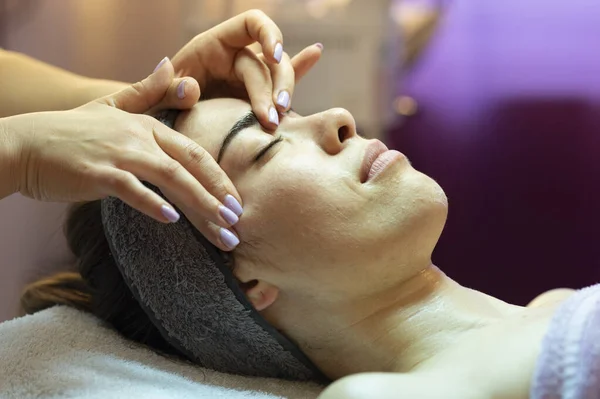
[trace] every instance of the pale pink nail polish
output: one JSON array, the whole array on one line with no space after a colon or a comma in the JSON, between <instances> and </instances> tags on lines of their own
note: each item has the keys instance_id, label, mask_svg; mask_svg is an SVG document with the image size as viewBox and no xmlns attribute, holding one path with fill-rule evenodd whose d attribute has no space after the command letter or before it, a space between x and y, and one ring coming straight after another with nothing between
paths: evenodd
<instances>
[{"instance_id":1,"label":"pale pink nail polish","mask_svg":"<svg viewBox=\"0 0 600 399\"><path fill-rule=\"evenodd\" d=\"M230 249L234 249L240 242L238 238L231 232L227 229L221 228L220 231L220 236L221 240L226 247Z\"/></svg>"},{"instance_id":2,"label":"pale pink nail polish","mask_svg":"<svg viewBox=\"0 0 600 399\"><path fill-rule=\"evenodd\" d=\"M282 58L283 52L282 44L281 43L277 43L275 47L274 54L274 58L276 59L277 63L280 63Z\"/></svg>"},{"instance_id":3,"label":"pale pink nail polish","mask_svg":"<svg viewBox=\"0 0 600 399\"><path fill-rule=\"evenodd\" d=\"M171 207L167 205L162 205L161 210L162 213L165 218L172 223L176 223L180 218L180 214Z\"/></svg>"},{"instance_id":4,"label":"pale pink nail polish","mask_svg":"<svg viewBox=\"0 0 600 399\"><path fill-rule=\"evenodd\" d=\"M226 222L232 225L236 224L239 220L238 216L231 210L228 208L224 206L220 206L219 208L219 212L220 214Z\"/></svg>"},{"instance_id":5,"label":"pale pink nail polish","mask_svg":"<svg viewBox=\"0 0 600 399\"><path fill-rule=\"evenodd\" d=\"M177 95L179 99L184 99L186 95L185 91L185 87L186 81L184 80L178 85L177 90Z\"/></svg>"},{"instance_id":6,"label":"pale pink nail polish","mask_svg":"<svg viewBox=\"0 0 600 399\"><path fill-rule=\"evenodd\" d=\"M154 73L162 67L169 59L168 57L164 57L155 68L153 72Z\"/></svg>"},{"instance_id":7,"label":"pale pink nail polish","mask_svg":"<svg viewBox=\"0 0 600 399\"><path fill-rule=\"evenodd\" d=\"M273 107L272 106L269 110L268 117L269 121L274 124L277 125L279 125L279 118L277 110Z\"/></svg>"},{"instance_id":8,"label":"pale pink nail polish","mask_svg":"<svg viewBox=\"0 0 600 399\"><path fill-rule=\"evenodd\" d=\"M290 101L290 97L289 92L288 92L284 90L280 92L277 98L277 104L284 108L285 109L287 109L288 106Z\"/></svg>"},{"instance_id":9,"label":"pale pink nail polish","mask_svg":"<svg viewBox=\"0 0 600 399\"><path fill-rule=\"evenodd\" d=\"M223 202L225 206L235 213L238 217L242 215L243 211L243 209L241 205L237 199L228 193L225 197L224 202Z\"/></svg>"}]
</instances>

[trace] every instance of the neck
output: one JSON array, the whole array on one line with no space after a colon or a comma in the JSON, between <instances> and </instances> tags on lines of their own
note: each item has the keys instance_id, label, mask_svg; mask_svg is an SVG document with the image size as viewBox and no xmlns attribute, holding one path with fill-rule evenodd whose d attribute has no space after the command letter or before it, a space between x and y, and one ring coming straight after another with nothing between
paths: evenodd
<instances>
[{"instance_id":1,"label":"neck","mask_svg":"<svg viewBox=\"0 0 600 399\"><path fill-rule=\"evenodd\" d=\"M312 306L306 317L302 317L304 329L296 334L306 354L331 378L340 378L346 375L361 372L408 372L432 360L447 348L475 331L502 320L520 308L484 294L461 286L449 278L435 266L431 265L389 290L339 305L325 306ZM298 330L297 323L292 329Z\"/></svg>"}]
</instances>

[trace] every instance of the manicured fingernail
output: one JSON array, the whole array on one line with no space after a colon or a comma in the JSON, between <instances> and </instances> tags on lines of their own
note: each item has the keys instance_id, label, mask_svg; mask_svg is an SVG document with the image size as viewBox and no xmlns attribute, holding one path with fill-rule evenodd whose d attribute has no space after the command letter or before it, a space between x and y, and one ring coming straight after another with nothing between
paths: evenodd
<instances>
[{"instance_id":1,"label":"manicured fingernail","mask_svg":"<svg viewBox=\"0 0 600 399\"><path fill-rule=\"evenodd\" d=\"M179 99L184 99L186 95L185 92L185 85L186 81L184 80L178 85L177 90L177 95Z\"/></svg>"},{"instance_id":2,"label":"manicured fingernail","mask_svg":"<svg viewBox=\"0 0 600 399\"><path fill-rule=\"evenodd\" d=\"M234 212L237 216L241 216L243 212L243 208L239 202L236 198L229 194L228 193L225 197L224 201L224 205L230 210Z\"/></svg>"},{"instance_id":3,"label":"manicured fingernail","mask_svg":"<svg viewBox=\"0 0 600 399\"><path fill-rule=\"evenodd\" d=\"M180 218L180 214L171 207L167 205L162 205L161 210L162 213L165 218L172 223L173 223L177 222Z\"/></svg>"},{"instance_id":4,"label":"manicured fingernail","mask_svg":"<svg viewBox=\"0 0 600 399\"><path fill-rule=\"evenodd\" d=\"M275 108L273 107L272 106L269 110L268 117L269 121L274 124L277 125L279 125L279 117L277 112Z\"/></svg>"},{"instance_id":5,"label":"manicured fingernail","mask_svg":"<svg viewBox=\"0 0 600 399\"><path fill-rule=\"evenodd\" d=\"M220 206L219 209L220 214L226 222L232 225L236 224L239 220L238 216L231 210L228 208L224 206Z\"/></svg>"},{"instance_id":6,"label":"manicured fingernail","mask_svg":"<svg viewBox=\"0 0 600 399\"><path fill-rule=\"evenodd\" d=\"M220 236L221 240L225 246L231 249L235 248L239 243L240 242L238 238L232 233L228 230L224 228L220 228Z\"/></svg>"},{"instance_id":7,"label":"manicured fingernail","mask_svg":"<svg viewBox=\"0 0 600 399\"><path fill-rule=\"evenodd\" d=\"M323 44L319 42L314 44L316 45L315 46L319 47L322 51L324 48Z\"/></svg>"},{"instance_id":8,"label":"manicured fingernail","mask_svg":"<svg viewBox=\"0 0 600 399\"><path fill-rule=\"evenodd\" d=\"M163 58L155 68L153 72L153 73L155 72L163 66L169 59L170 58L166 57L164 58Z\"/></svg>"},{"instance_id":9,"label":"manicured fingernail","mask_svg":"<svg viewBox=\"0 0 600 399\"><path fill-rule=\"evenodd\" d=\"M282 107L287 109L290 100L290 96L288 92L284 90L280 92L277 98L277 104L281 106Z\"/></svg>"},{"instance_id":10,"label":"manicured fingernail","mask_svg":"<svg viewBox=\"0 0 600 399\"><path fill-rule=\"evenodd\" d=\"M280 63L282 58L283 52L282 44L281 43L277 43L275 47L274 54L274 58L276 59L277 63Z\"/></svg>"}]
</instances>

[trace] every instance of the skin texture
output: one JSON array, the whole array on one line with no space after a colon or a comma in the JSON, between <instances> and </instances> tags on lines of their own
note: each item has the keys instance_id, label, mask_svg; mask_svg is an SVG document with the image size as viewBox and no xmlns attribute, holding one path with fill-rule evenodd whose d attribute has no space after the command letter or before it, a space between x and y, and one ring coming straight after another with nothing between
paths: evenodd
<instances>
[{"instance_id":1,"label":"skin texture","mask_svg":"<svg viewBox=\"0 0 600 399\"><path fill-rule=\"evenodd\" d=\"M303 117L291 112L283 117L280 128L273 134L256 125L243 131L231 142L220 163L240 191L246 193L244 219L235 227L243 241L237 255L247 261L239 272L251 274L253 270L282 270L294 274L294 284L288 287L284 280L275 283L299 295L318 281L324 291L337 290L337 299L345 299L347 290L354 289L354 280L339 282L340 273L354 267L360 278L378 287L385 283L387 275L373 280L373 273L357 267L372 257L372 252L364 252L365 244L379 250L392 246L400 239L409 245L427 238L434 245L446 215L446 201L443 192L433 180L413 169L405 158L397 162L371 182L361 185L359 170L368 141L357 136L353 118L345 109L331 109L319 114ZM190 114L180 117L176 129L187 134L216 158L226 132L241 117L251 110L246 102L232 99L218 99L199 103ZM253 155L279 135L285 141L275 145L260 162L252 164ZM380 251L388 256L383 262L408 262L407 255ZM428 214L432 225L438 225L437 232L423 225L422 214ZM410 254L411 258L418 256L427 264L428 251L424 249L421 254ZM299 236L304 237L292 247L287 244ZM388 208L396 211L383 213L376 210ZM326 268L320 267L323 260L332 266ZM365 286L364 292L356 294L366 294L372 287ZM318 261L310 269L304 265ZM339 140L338 133L344 135L343 143ZM311 223L304 223L309 216Z\"/></svg>"},{"instance_id":2,"label":"skin texture","mask_svg":"<svg viewBox=\"0 0 600 399\"><path fill-rule=\"evenodd\" d=\"M447 212L447 198L435 181L415 170L405 157L400 157L372 180L361 183L360 166L369 141L357 136L353 117L344 109L333 109L305 117L289 112L282 117L279 129L273 133L253 124L239 133L220 157L221 147L229 129L251 109L247 101L223 98L200 102L190 111L179 116L175 128L203 146L220 164L244 197L245 213L234 229L242 242L234 252L235 273L245 288L247 296L267 320L296 341L307 355L330 377L339 380L323 393L322 399L351 398L439 398L441 385L447 398L526 398L540 342L558 301L530 309L511 305L479 292L460 286L431 263L431 255L445 223ZM252 161L260 150L279 137L283 140L275 145L257 162ZM407 396L396 396L399 392L411 393Z\"/></svg>"}]
</instances>

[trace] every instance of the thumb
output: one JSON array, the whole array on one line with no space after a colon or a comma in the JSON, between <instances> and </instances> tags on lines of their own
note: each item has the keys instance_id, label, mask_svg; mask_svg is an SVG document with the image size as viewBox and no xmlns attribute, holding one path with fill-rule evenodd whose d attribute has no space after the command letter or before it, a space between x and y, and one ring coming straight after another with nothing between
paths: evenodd
<instances>
[{"instance_id":1,"label":"thumb","mask_svg":"<svg viewBox=\"0 0 600 399\"><path fill-rule=\"evenodd\" d=\"M172 64L168 57L165 57L158 65L153 73L141 81L133 84L123 90L97 100L96 102L114 107L130 113L145 113L162 101L166 94L174 77L174 69Z\"/></svg>"}]
</instances>

